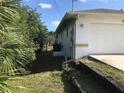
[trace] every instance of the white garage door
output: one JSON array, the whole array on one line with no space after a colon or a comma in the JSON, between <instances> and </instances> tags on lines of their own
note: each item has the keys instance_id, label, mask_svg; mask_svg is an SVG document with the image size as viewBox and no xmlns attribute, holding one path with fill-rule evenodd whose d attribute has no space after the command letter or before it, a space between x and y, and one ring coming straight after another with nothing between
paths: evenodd
<instances>
[{"instance_id":1,"label":"white garage door","mask_svg":"<svg viewBox=\"0 0 124 93\"><path fill-rule=\"evenodd\" d=\"M89 40L88 38L89 49L89 53L94 54L124 54L124 25L120 24L91 24L91 28L88 35Z\"/></svg>"}]
</instances>

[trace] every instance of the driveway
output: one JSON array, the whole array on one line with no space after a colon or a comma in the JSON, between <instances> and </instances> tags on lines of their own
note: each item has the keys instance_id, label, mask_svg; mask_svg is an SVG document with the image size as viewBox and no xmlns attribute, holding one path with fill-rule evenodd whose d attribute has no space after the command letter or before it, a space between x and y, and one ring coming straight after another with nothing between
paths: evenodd
<instances>
[{"instance_id":1,"label":"driveway","mask_svg":"<svg viewBox=\"0 0 124 93\"><path fill-rule=\"evenodd\" d=\"M103 62L114 67L119 69L123 71L124 71L124 55L90 55L90 56Z\"/></svg>"}]
</instances>

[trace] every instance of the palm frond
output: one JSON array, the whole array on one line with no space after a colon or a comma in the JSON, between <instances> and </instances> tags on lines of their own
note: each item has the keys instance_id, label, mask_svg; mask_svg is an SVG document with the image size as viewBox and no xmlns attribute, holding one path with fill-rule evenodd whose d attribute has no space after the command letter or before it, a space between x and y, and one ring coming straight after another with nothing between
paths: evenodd
<instances>
[{"instance_id":1,"label":"palm frond","mask_svg":"<svg viewBox=\"0 0 124 93\"><path fill-rule=\"evenodd\" d=\"M0 29L3 29L9 25L14 23L15 19L18 18L19 18L19 13L18 15L17 8L18 6L16 2L14 1L16 0L0 0Z\"/></svg>"},{"instance_id":2,"label":"palm frond","mask_svg":"<svg viewBox=\"0 0 124 93\"><path fill-rule=\"evenodd\" d=\"M10 77L6 76L0 76L0 93L14 93L12 89L11 90L10 86L7 85L4 81L8 79Z\"/></svg>"}]
</instances>

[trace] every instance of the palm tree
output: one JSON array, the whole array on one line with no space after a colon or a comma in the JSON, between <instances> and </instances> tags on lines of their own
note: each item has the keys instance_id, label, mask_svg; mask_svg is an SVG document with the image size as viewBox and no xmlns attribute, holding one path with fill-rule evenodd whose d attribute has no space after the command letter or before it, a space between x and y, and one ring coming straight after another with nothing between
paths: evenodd
<instances>
[{"instance_id":1,"label":"palm tree","mask_svg":"<svg viewBox=\"0 0 124 93\"><path fill-rule=\"evenodd\" d=\"M30 52L30 49L27 49L28 45L26 41L27 41L25 37L22 35L20 35L20 28L16 27L15 27L16 22L20 20L20 16L18 11L20 7L18 2L20 2L17 0L0 0L0 73L8 75L11 75L22 74L26 72L26 67L25 65L29 62L30 62L31 57L29 56L32 56Z\"/></svg>"},{"instance_id":2,"label":"palm tree","mask_svg":"<svg viewBox=\"0 0 124 93\"><path fill-rule=\"evenodd\" d=\"M29 11L29 9L26 10L19 5L19 1L21 0L0 0L0 93L12 93L5 83L3 83L6 77L3 77L3 75L10 76L12 75L23 74L27 73L27 66L25 66L35 58L34 51L32 48L32 47L34 43L38 42L39 46L43 46L42 42L43 43L44 43L46 36L46 27L40 21L39 14L34 11ZM35 21L35 24L32 24L32 22L34 23ZM36 37L34 36L35 34L36 32ZM34 18L34 20L31 19ZM36 38L36 40L33 39ZM21 12L23 11L24 13ZM21 16L24 15L23 17ZM30 14L31 12L31 16ZM29 48L30 46L31 48ZM1 77L2 75L2 79Z\"/></svg>"},{"instance_id":3,"label":"palm tree","mask_svg":"<svg viewBox=\"0 0 124 93\"><path fill-rule=\"evenodd\" d=\"M1 76L0 79L0 93L14 93L14 92L11 88L11 87L4 83L3 82L7 79L9 78L5 76Z\"/></svg>"},{"instance_id":4,"label":"palm tree","mask_svg":"<svg viewBox=\"0 0 124 93\"><path fill-rule=\"evenodd\" d=\"M16 33L14 33L12 32L13 28L12 25L14 24L15 20L19 18L19 15L17 11L18 5L17 0L0 0L0 75L1 77L2 75L2 79L0 76L0 89L0 93L12 93L10 89L6 87L8 86L4 83L5 77L3 77L3 73L4 74L11 74L18 70L17 68L22 68L20 67L24 66L20 61L19 57L21 53L22 54L23 54L22 51L19 50L20 45L23 44L23 40L22 42L20 38L18 41Z\"/></svg>"},{"instance_id":5,"label":"palm tree","mask_svg":"<svg viewBox=\"0 0 124 93\"><path fill-rule=\"evenodd\" d=\"M0 23L1 21L0 26L0 30L2 30L8 27L8 25L9 27L11 23L12 24L17 17L19 17L17 10L18 6L18 2L17 4L18 0L0 0Z\"/></svg>"},{"instance_id":6,"label":"palm tree","mask_svg":"<svg viewBox=\"0 0 124 93\"><path fill-rule=\"evenodd\" d=\"M19 53L20 52L19 49L20 45L24 42L21 42L18 38L17 40L17 36L16 33L14 33L11 31L13 27L11 26L14 24L15 20L17 20L19 16L18 12L17 11L18 5L17 0L0 0L0 37L1 35L0 42L0 65L1 63L0 68L0 72L5 73L10 73L15 71L17 69L13 66L18 63L20 62L16 59L16 57ZM15 64L13 63L16 62Z\"/></svg>"}]
</instances>

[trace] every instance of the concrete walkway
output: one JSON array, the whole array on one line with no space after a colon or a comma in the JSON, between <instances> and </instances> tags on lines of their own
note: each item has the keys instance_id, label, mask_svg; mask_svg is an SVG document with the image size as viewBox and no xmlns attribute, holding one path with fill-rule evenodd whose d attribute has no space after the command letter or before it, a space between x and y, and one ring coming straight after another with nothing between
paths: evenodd
<instances>
[{"instance_id":1,"label":"concrete walkway","mask_svg":"<svg viewBox=\"0 0 124 93\"><path fill-rule=\"evenodd\" d=\"M110 65L123 71L124 71L124 55L90 55L90 56L103 62Z\"/></svg>"}]
</instances>

